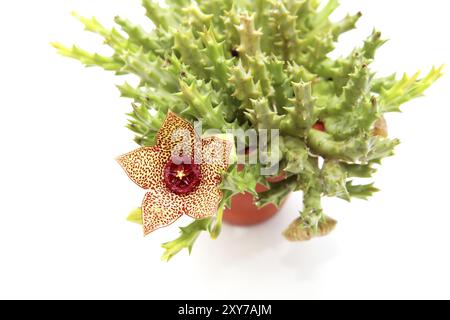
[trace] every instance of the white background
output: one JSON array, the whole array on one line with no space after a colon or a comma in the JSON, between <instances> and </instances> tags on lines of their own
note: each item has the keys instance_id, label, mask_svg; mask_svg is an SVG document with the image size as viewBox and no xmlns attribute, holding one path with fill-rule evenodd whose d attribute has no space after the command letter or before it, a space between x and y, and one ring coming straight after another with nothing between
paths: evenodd
<instances>
[{"instance_id":1,"label":"white background","mask_svg":"<svg viewBox=\"0 0 450 320\"><path fill-rule=\"evenodd\" d=\"M99 38L82 31L82 26L69 15L73 9L86 16L94 15L108 24L116 14L147 23L139 0L95 0L91 1L43 0L39 1L0 1L0 153L0 298L158 298L162 299L233 298L450 298L450 233L448 139L450 76L445 76L425 96L403 107L404 113L389 116L390 134L403 140L396 156L385 161L376 179L376 184L382 191L368 202L359 201L349 204L336 200L325 200L326 212L339 220L338 228L331 236L308 243L290 244L279 234L296 216L301 204L301 195L293 195L279 215L266 224L252 228L226 227L219 240L211 241L205 233L198 241L190 258L185 251L166 264L160 261L161 243L176 237L178 231L175 226L159 231L144 240L140 227L124 221L129 210L139 205L144 193L130 181L113 159L118 155L133 149L132 134L124 127L129 101L120 98L114 85L124 81L98 69L85 69L77 62L59 57L49 45L50 41L75 42L89 49L99 49ZM356 1L342 0L342 5L335 17L360 10L365 14L359 23L359 29L343 37L339 52L344 53L367 36L375 25L391 40L379 53L374 68L384 76L393 71L410 72L449 62L450 54L448 2L440 0L389 1L385 0Z\"/></svg>"}]
</instances>

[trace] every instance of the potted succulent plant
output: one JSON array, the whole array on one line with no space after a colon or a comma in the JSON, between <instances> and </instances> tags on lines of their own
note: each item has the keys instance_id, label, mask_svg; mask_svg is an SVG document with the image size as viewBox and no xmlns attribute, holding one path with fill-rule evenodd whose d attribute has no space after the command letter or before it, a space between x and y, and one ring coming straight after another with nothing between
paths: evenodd
<instances>
[{"instance_id":1,"label":"potted succulent plant","mask_svg":"<svg viewBox=\"0 0 450 320\"><path fill-rule=\"evenodd\" d=\"M142 147L117 159L132 180L148 191L142 205L130 213L129 220L143 224L146 234L171 223L185 213L195 220L181 230L180 238L163 245L165 251L163 259L168 260L185 247L190 251L200 232L208 231L214 239L219 235L224 220L237 224L249 224L261 222L273 215L291 192L303 191L303 209L284 234L289 241L301 241L328 234L337 223L323 213L321 197L338 197L347 201L353 198L366 199L378 190L370 183L360 185L353 182L356 178L372 178L382 159L391 155L400 141L388 138L384 114L399 111L402 104L421 95L441 74L442 68L432 69L426 76L378 77L370 68L377 50L385 42L376 30L347 56L336 59L329 57L340 35L354 28L362 14L349 15L336 22L330 21L330 15L338 6L338 0L330 0L321 6L320 0L166 0L167 7L150 0L143 0L143 5L154 26L153 30L146 30L124 18L115 17L117 28L107 29L96 20L77 16L87 30L99 34L114 52L110 57L88 52L76 46L66 47L57 43L53 44L62 55L77 59L87 66L99 66L118 75L133 74L141 79L137 87L126 83L118 86L122 96L133 100L127 128L136 133L135 142ZM258 135L256 144L252 144L250 135L230 138L229 132L245 132L249 129ZM216 157L212 163L192 161L198 149L203 158ZM188 155L177 152L178 162L173 159L176 143L186 147ZM176 130L184 130L184 137L173 138ZM271 158L270 167L277 169L267 171L267 157ZM214 134L204 134L207 129L216 129ZM195 123L201 123L202 130L197 130ZM257 161L247 162L253 155Z\"/></svg>"}]
</instances>

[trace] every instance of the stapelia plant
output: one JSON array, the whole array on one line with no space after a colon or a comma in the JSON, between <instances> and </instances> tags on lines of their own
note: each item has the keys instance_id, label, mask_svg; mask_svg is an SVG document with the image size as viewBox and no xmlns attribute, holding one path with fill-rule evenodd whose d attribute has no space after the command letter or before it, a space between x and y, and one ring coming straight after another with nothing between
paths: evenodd
<instances>
[{"instance_id":1,"label":"stapelia plant","mask_svg":"<svg viewBox=\"0 0 450 320\"><path fill-rule=\"evenodd\" d=\"M292 191L303 191L303 208L299 216L284 233L289 240L298 241L326 234L334 228L335 221L324 214L321 204L321 197L338 197L348 201L354 198L366 199L378 190L371 184L354 184L355 178L371 178L382 159L392 155L398 140L388 138L384 114L399 111L402 104L421 95L441 74L442 68L432 70L421 79L418 74L398 78L394 75L382 78L376 76L370 67L377 50L385 42L376 30L347 56L335 59L329 57L340 35L354 28L362 14L349 15L337 22L332 22L329 17L338 6L338 0L331 0L323 5L317 0L166 0L166 7L149 0L143 0L143 5L154 26L153 30L146 30L121 17L115 17L116 28L107 29L94 18L90 19L77 16L86 29L101 36L114 53L110 56L90 53L76 46L70 47L54 44L62 55L77 59L87 66L98 66L121 75L134 73L141 81L135 86L125 83L118 86L122 96L133 100L128 126L136 135L135 141L142 146L156 146L158 132L170 110L189 122L201 119L204 129L279 129L282 157L280 169L285 173L286 179L280 182L268 182L268 177L261 175L258 165L246 166L240 172L234 164L223 174L220 186L222 197L216 217L195 220L182 230L179 238L162 246L167 250L162 258L167 260L184 248L191 249L201 231L209 231L214 239L220 232L223 206L228 204L232 195L251 191L257 198L257 204L261 206L271 203L278 205ZM142 222L142 209L136 209L128 219ZM268 186L271 190L257 194L254 187L259 183Z\"/></svg>"}]
</instances>

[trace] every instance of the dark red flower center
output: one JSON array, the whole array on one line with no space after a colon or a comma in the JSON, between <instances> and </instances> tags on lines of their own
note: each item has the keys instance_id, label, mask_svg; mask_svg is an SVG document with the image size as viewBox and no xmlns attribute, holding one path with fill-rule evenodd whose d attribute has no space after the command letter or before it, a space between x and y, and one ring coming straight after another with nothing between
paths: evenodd
<instances>
[{"instance_id":1,"label":"dark red flower center","mask_svg":"<svg viewBox=\"0 0 450 320\"><path fill-rule=\"evenodd\" d=\"M186 194L194 190L199 184L201 179L201 175L200 166L194 163L193 159L186 157L175 159L170 159L166 165L164 171L164 180L166 185L169 190L177 194Z\"/></svg>"}]
</instances>

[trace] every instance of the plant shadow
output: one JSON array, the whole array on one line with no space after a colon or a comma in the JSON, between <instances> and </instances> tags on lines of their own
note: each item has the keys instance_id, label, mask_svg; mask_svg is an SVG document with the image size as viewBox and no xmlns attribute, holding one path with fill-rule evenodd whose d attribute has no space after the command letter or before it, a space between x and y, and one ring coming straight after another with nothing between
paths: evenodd
<instances>
[{"instance_id":1,"label":"plant shadow","mask_svg":"<svg viewBox=\"0 0 450 320\"><path fill-rule=\"evenodd\" d=\"M250 227L240 227L225 225L221 237L216 241L201 241L203 248L197 248L198 252L202 252L199 263L206 263L215 270L238 265L245 268L251 268L256 266L261 273L272 272L281 268L287 271L293 271L298 277L313 278L325 263L335 257L338 249L336 242L330 237L323 238L301 243L293 243L286 240L281 234L292 221L297 214L301 196L293 193L289 198L284 206L277 215L270 220L262 224Z\"/></svg>"}]
</instances>

